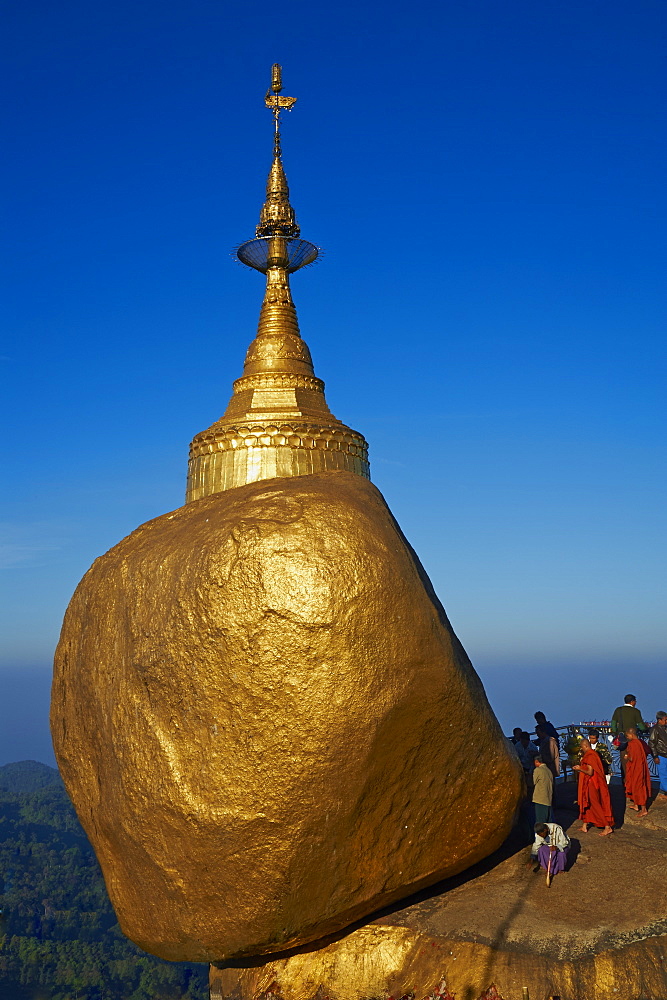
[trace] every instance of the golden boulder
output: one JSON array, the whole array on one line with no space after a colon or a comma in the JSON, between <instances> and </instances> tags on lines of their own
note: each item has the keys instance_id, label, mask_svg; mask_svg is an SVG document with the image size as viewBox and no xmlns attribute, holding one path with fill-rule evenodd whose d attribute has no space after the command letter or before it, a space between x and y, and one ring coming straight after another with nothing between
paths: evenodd
<instances>
[{"instance_id":1,"label":"golden boulder","mask_svg":"<svg viewBox=\"0 0 667 1000\"><path fill-rule=\"evenodd\" d=\"M145 950L171 960L218 961L272 953L313 941L443 878L461 871L498 848L511 827L522 785L521 768L498 727L481 685L425 575L377 489L359 475L343 471L256 482L207 497L143 525L95 562L79 586L67 611L55 662L52 726L59 768L97 855L123 931Z\"/></svg>"}]
</instances>

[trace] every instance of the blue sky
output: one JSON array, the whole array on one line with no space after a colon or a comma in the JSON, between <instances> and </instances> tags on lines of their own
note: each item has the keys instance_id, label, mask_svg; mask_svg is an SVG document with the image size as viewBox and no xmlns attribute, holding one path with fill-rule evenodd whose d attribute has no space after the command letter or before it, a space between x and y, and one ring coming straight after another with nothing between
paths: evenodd
<instances>
[{"instance_id":1,"label":"blue sky","mask_svg":"<svg viewBox=\"0 0 667 1000\"><path fill-rule=\"evenodd\" d=\"M188 441L222 413L257 323L262 277L233 263L228 250L254 233L270 158L272 121L262 104L271 62L282 62L286 92L300 99L283 127L284 159L303 235L327 249L322 262L292 280L301 326L334 413L368 437L373 477L422 559L504 725L527 724L538 707L558 722L608 715L632 687L647 715L667 706L665 659L664 434L666 7L660 2L499 2L283 4L166 0L49 3L26 0L3 13L5 218L2 358L6 485L3 491L3 649L0 671L6 716L1 759L48 755L45 714L50 663L66 603L90 562L140 523L182 504Z\"/></svg>"}]
</instances>

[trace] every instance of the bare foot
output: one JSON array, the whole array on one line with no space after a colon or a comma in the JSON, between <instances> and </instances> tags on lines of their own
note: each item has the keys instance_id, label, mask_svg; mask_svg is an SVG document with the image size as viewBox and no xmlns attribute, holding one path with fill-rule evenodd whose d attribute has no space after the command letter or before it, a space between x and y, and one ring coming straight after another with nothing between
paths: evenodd
<instances>
[{"instance_id":1,"label":"bare foot","mask_svg":"<svg viewBox=\"0 0 667 1000\"><path fill-rule=\"evenodd\" d=\"M643 810L639 811L638 812L638 818L642 818L648 815L648 810L644 808Z\"/></svg>"},{"instance_id":2,"label":"bare foot","mask_svg":"<svg viewBox=\"0 0 667 1000\"><path fill-rule=\"evenodd\" d=\"M613 833L613 828L610 826L606 826L599 834L599 836L607 836Z\"/></svg>"},{"instance_id":3,"label":"bare foot","mask_svg":"<svg viewBox=\"0 0 667 1000\"><path fill-rule=\"evenodd\" d=\"M631 806L630 804L630 809L632 809L634 811L639 812L639 807L636 805L632 804Z\"/></svg>"},{"instance_id":4,"label":"bare foot","mask_svg":"<svg viewBox=\"0 0 667 1000\"><path fill-rule=\"evenodd\" d=\"M587 833L589 830L589 828L588 824L585 824L581 827L579 832L583 833Z\"/></svg>"}]
</instances>

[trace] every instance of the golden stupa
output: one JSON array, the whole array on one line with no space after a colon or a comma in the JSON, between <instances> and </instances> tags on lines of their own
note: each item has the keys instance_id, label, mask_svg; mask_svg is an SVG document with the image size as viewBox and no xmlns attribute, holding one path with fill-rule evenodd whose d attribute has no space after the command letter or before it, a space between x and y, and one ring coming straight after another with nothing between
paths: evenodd
<instances>
[{"instance_id":1,"label":"golden stupa","mask_svg":"<svg viewBox=\"0 0 667 1000\"><path fill-rule=\"evenodd\" d=\"M369 477L368 450L365 439L332 415L325 400L323 381L315 376L310 351L301 336L289 283L289 275L317 260L318 247L300 237L300 228L289 199L289 190L281 156L280 113L292 108L297 98L282 96L281 67L273 66L272 85L264 101L274 114L274 152L256 238L241 245L236 252L240 261L266 275L266 289L256 336L247 351L243 375L234 382L234 390L224 415L208 429L196 435L191 444L186 499L190 501L224 490L259 480L341 470Z\"/></svg>"},{"instance_id":2,"label":"golden stupa","mask_svg":"<svg viewBox=\"0 0 667 1000\"><path fill-rule=\"evenodd\" d=\"M317 247L300 239L281 160L279 116L295 99L281 96L280 68L276 67L266 103L275 117L274 154L257 236L238 248L239 259L268 277L258 331L224 417L192 442L186 505L141 526L95 562L79 585L67 610L53 669L52 732L61 774L100 862L121 927L142 948L168 959L227 962L270 955L313 942L484 858L504 841L523 786L521 768L498 726L482 687L422 568L368 474L366 441L331 415L299 330L288 275L316 258Z\"/></svg>"}]
</instances>

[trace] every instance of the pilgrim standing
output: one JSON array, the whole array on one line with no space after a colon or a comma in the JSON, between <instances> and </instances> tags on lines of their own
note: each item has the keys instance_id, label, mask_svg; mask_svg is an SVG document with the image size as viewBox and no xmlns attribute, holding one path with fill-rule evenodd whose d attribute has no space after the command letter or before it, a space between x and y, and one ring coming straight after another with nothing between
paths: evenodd
<instances>
[{"instance_id":1,"label":"pilgrim standing","mask_svg":"<svg viewBox=\"0 0 667 1000\"><path fill-rule=\"evenodd\" d=\"M636 696L633 694L626 694L624 701L624 705L617 707L614 711L611 722L611 729L613 734L622 737L627 729L632 727L644 733L648 733L648 728L643 719L640 712L636 707Z\"/></svg>"},{"instance_id":2,"label":"pilgrim standing","mask_svg":"<svg viewBox=\"0 0 667 1000\"><path fill-rule=\"evenodd\" d=\"M533 787L532 803L533 802L536 823L545 823L552 818L552 808L554 779L552 772L539 755L534 758Z\"/></svg>"},{"instance_id":3,"label":"pilgrim standing","mask_svg":"<svg viewBox=\"0 0 667 1000\"><path fill-rule=\"evenodd\" d=\"M550 770L554 778L561 773L561 766L558 741L552 736L548 732L545 726L541 725L537 725L535 730L539 743L539 750L540 756L546 765Z\"/></svg>"},{"instance_id":4,"label":"pilgrim standing","mask_svg":"<svg viewBox=\"0 0 667 1000\"><path fill-rule=\"evenodd\" d=\"M552 737L558 741L559 737L556 729L551 722L547 720L545 714L540 711L533 714L536 721L537 726L541 726L545 731L547 735Z\"/></svg>"},{"instance_id":5,"label":"pilgrim standing","mask_svg":"<svg viewBox=\"0 0 667 1000\"><path fill-rule=\"evenodd\" d=\"M667 712L661 711L656 712L656 725L652 728L649 739L650 747L654 762L658 768L660 787L659 799L667 799Z\"/></svg>"}]
</instances>

